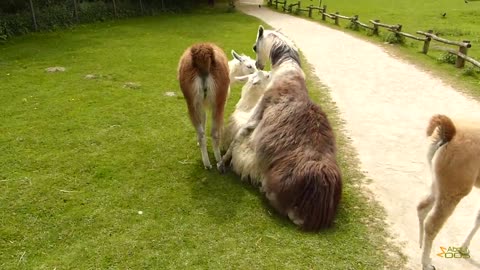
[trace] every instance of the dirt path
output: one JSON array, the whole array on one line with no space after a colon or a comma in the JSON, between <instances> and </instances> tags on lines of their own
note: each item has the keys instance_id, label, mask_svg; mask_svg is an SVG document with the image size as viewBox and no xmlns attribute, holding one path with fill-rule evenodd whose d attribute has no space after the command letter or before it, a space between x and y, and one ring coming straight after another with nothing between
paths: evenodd
<instances>
[{"instance_id":1,"label":"dirt path","mask_svg":"<svg viewBox=\"0 0 480 270\"><path fill-rule=\"evenodd\" d=\"M279 28L295 42L315 69L315 73L322 82L328 86L346 124L347 133L352 139L361 161L361 167L372 180L371 188L377 199L386 209L391 232L402 243L404 252L409 258L408 269L421 269L420 263L421 253L418 241L418 225L415 206L427 191L431 180L426 159L426 145L425 131L428 120L434 113L442 113L454 116L468 115L480 118L480 107L478 103L462 94L433 76L402 60L391 56L381 47L346 34L307 20L275 12L263 7L259 9L257 0L246 0L250 5L240 4L240 9L246 13L258 17L275 28ZM480 233L473 240L470 248L472 257L476 260L445 259L434 255L440 252L440 246L459 246L473 225L474 217L479 207L480 192L475 190L463 200L435 240L432 254L433 262L438 269L480 269Z\"/></svg>"}]
</instances>

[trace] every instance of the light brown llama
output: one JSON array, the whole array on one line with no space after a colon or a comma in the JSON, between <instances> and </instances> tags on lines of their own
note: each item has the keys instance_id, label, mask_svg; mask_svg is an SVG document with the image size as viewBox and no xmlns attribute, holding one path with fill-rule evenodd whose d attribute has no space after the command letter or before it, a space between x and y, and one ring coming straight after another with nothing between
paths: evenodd
<instances>
[{"instance_id":1,"label":"light brown llama","mask_svg":"<svg viewBox=\"0 0 480 270\"><path fill-rule=\"evenodd\" d=\"M187 49L180 58L178 70L178 78L181 89L187 103L190 120L196 130L198 142L201 150L202 160L205 168L210 170L211 164L208 155L206 143L205 131L206 127L206 114L205 109L208 108L212 111L212 121L211 133L215 158L217 162L221 159L220 146L221 131L223 127L224 109L228 95L230 82L229 75L228 59L223 51L217 45L210 43L199 43L193 45Z\"/></svg>"},{"instance_id":2,"label":"light brown llama","mask_svg":"<svg viewBox=\"0 0 480 270\"><path fill-rule=\"evenodd\" d=\"M427 134L431 141L428 153L428 160L432 174L432 180L431 193L419 203L417 207L419 222L419 233L420 247L423 246L422 261L423 270L432 270L436 268L431 264L430 255L433 241L446 221L451 215L462 198L469 194L474 186L480 189L480 123L476 122L458 121L453 122L450 118L444 115L436 115L431 118L427 130ZM461 246L463 251L467 251L471 240L480 226L480 210L477 214L474 226Z\"/></svg>"}]
</instances>

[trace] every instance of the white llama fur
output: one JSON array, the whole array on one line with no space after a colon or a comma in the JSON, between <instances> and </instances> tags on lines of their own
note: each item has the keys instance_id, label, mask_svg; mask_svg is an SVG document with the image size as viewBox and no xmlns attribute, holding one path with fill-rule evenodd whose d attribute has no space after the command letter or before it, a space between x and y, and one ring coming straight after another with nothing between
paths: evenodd
<instances>
[{"instance_id":1,"label":"white llama fur","mask_svg":"<svg viewBox=\"0 0 480 270\"><path fill-rule=\"evenodd\" d=\"M215 104L215 93L216 85L214 80L210 75L206 77L205 82L204 82L200 76L196 76L194 80L193 87L195 95L195 100L200 102L203 101L203 103L196 104L196 106L210 106ZM204 98L204 90L202 89L206 89L206 98ZM198 107L199 110L202 107Z\"/></svg>"},{"instance_id":2,"label":"white llama fur","mask_svg":"<svg viewBox=\"0 0 480 270\"><path fill-rule=\"evenodd\" d=\"M246 75L251 74L257 71L256 67L255 66L255 60L244 54L240 55L233 50L231 52L233 59L228 62L229 67L229 71L230 83L231 85L235 83L236 81L235 77L238 77Z\"/></svg>"},{"instance_id":3,"label":"white llama fur","mask_svg":"<svg viewBox=\"0 0 480 270\"><path fill-rule=\"evenodd\" d=\"M226 132L231 136L225 142L227 147L231 142L235 134L247 123L266 89L271 77L269 72L261 71L257 71L255 74L235 78L239 81L243 81L248 80L242 89L240 101L236 104L236 108L231 117ZM249 178L252 183L257 184L261 183L261 174L257 168L258 163L255 158L256 156L253 148L252 147L252 136L247 136L232 149L232 156L231 165L234 172L241 176L242 180Z\"/></svg>"}]
</instances>

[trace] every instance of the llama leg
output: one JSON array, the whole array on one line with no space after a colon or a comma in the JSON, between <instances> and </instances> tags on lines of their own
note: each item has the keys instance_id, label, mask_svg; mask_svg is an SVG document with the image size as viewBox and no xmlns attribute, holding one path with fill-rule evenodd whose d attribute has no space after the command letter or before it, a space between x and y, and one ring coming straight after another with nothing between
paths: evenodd
<instances>
[{"instance_id":1,"label":"llama leg","mask_svg":"<svg viewBox=\"0 0 480 270\"><path fill-rule=\"evenodd\" d=\"M205 128L204 130L206 120L205 113L206 112L202 110L200 118L201 118L201 121L196 126L197 135L198 143L200 146L201 153L202 157L202 159L205 169L210 169L212 168L208 155L206 138L205 133Z\"/></svg>"},{"instance_id":2,"label":"llama leg","mask_svg":"<svg viewBox=\"0 0 480 270\"><path fill-rule=\"evenodd\" d=\"M212 125L211 133L213 144L213 148L216 161L219 162L221 159L220 144L221 132L222 122L215 119Z\"/></svg>"},{"instance_id":3,"label":"llama leg","mask_svg":"<svg viewBox=\"0 0 480 270\"><path fill-rule=\"evenodd\" d=\"M225 173L226 173L226 164L231 160L232 154L233 149L237 143L235 139L234 139L228 148L226 153L225 153L221 159L217 164L217 168L222 174Z\"/></svg>"},{"instance_id":4,"label":"llama leg","mask_svg":"<svg viewBox=\"0 0 480 270\"><path fill-rule=\"evenodd\" d=\"M428 216L425 225L425 235L423 247L422 260L422 264L423 270L434 270L435 268L431 263L430 255L432 247L433 241L449 216L452 214L456 206L461 198L447 198L439 196L434 205L432 214Z\"/></svg>"},{"instance_id":5,"label":"llama leg","mask_svg":"<svg viewBox=\"0 0 480 270\"><path fill-rule=\"evenodd\" d=\"M468 248L473 237L477 231L480 227L480 209L477 214L477 215L474 226L464 241L461 247L461 249L463 252L467 252L468 250Z\"/></svg>"},{"instance_id":6,"label":"llama leg","mask_svg":"<svg viewBox=\"0 0 480 270\"><path fill-rule=\"evenodd\" d=\"M222 174L226 172L225 164L231 159L232 151L233 147L240 142L244 140L244 138L251 134L256 127L262 119L265 108L266 101L264 96L256 107L252 115L248 121L235 135L232 142L229 147L227 151L218 164L217 162L217 167Z\"/></svg>"},{"instance_id":7,"label":"llama leg","mask_svg":"<svg viewBox=\"0 0 480 270\"><path fill-rule=\"evenodd\" d=\"M202 123L203 131L206 131L206 113L204 112L202 113L201 114L200 122ZM200 142L197 138L197 146L200 147Z\"/></svg>"},{"instance_id":8,"label":"llama leg","mask_svg":"<svg viewBox=\"0 0 480 270\"><path fill-rule=\"evenodd\" d=\"M238 144L242 142L253 130L254 129L249 129L248 127L246 128L242 128L238 131L226 152L217 164L217 168L221 173L225 173L226 169L225 164L228 164L232 157L232 152L234 147Z\"/></svg>"},{"instance_id":9,"label":"llama leg","mask_svg":"<svg viewBox=\"0 0 480 270\"><path fill-rule=\"evenodd\" d=\"M417 212L419 223L419 240L420 248L422 248L423 241L424 235L424 222L426 217L433 207L435 199L434 194L432 189L432 193L430 194L419 203L417 207Z\"/></svg>"}]
</instances>

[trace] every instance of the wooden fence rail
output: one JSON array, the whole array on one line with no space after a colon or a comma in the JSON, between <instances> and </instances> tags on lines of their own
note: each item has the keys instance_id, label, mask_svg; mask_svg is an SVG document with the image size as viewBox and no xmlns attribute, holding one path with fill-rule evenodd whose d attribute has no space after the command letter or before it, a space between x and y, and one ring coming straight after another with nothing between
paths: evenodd
<instances>
[{"instance_id":1,"label":"wooden fence rail","mask_svg":"<svg viewBox=\"0 0 480 270\"><path fill-rule=\"evenodd\" d=\"M277 10L279 4L283 5L283 11L287 11L291 13L295 12L298 13L302 11L308 11L308 16L312 17L313 10L318 10L319 14L321 14L321 18L324 22L328 18L334 21L335 25L339 25L339 19L349 20L353 25L372 30L373 35L379 35L380 27L385 28L389 31L395 34L396 38L404 37L423 42L422 53L427 54L432 40L450 45L458 46L460 50L456 51L451 49L443 49L444 51L457 56L456 63L456 68L463 68L465 64L465 60L480 68L480 61L473 59L467 55L468 50L472 45L470 42L465 40L460 42L448 40L437 36L430 30L426 32L422 31L415 32L423 36L418 36L408 33L402 32L402 24L394 24L394 25L382 23L379 19L373 20L369 20L370 25L359 21L359 16L355 15L351 17L339 14L339 12L332 13L328 13L326 4L320 7L322 1L320 0L318 6L311 5L304 8L301 7L301 1L287 6L287 0L269 0L268 5L272 7L274 3Z\"/></svg>"},{"instance_id":2,"label":"wooden fence rail","mask_svg":"<svg viewBox=\"0 0 480 270\"><path fill-rule=\"evenodd\" d=\"M456 62L455 65L457 68L463 68L465 64L465 60L466 60L473 64L477 66L478 61L475 60L474 59L467 56L468 49L472 46L470 42L466 40L461 42L452 41L445 39L439 37L434 34L433 35L433 31L425 32L421 31L417 31L418 34L424 35L431 39L445 44L459 46L459 50L458 53L452 53L453 50L448 50L446 51L457 56ZM474 60L475 63L471 61L469 60Z\"/></svg>"},{"instance_id":3,"label":"wooden fence rail","mask_svg":"<svg viewBox=\"0 0 480 270\"><path fill-rule=\"evenodd\" d=\"M356 15L352 18L351 22L355 25L374 31L374 27L368 25L359 21L359 17L360 16Z\"/></svg>"}]
</instances>

